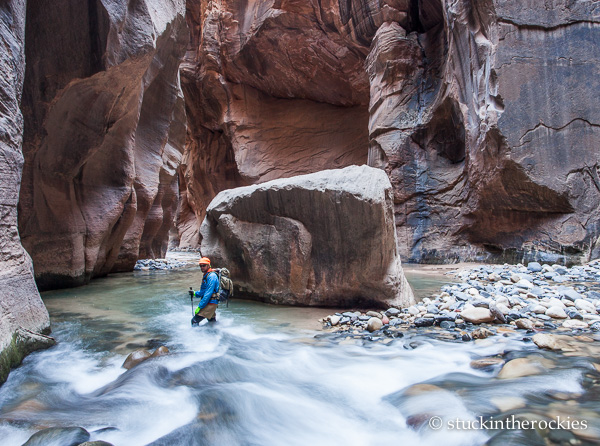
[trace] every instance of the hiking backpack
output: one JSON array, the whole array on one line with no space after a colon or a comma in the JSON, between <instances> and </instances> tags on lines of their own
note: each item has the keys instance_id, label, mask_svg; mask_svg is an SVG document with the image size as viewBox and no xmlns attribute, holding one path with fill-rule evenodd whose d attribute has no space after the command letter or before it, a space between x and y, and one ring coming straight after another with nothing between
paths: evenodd
<instances>
[{"instance_id":1,"label":"hiking backpack","mask_svg":"<svg viewBox=\"0 0 600 446\"><path fill-rule=\"evenodd\" d=\"M219 302L226 302L226 305L228 308L229 298L233 296L233 283L230 277L230 271L226 268L214 268L213 271L217 273L219 280Z\"/></svg>"}]
</instances>

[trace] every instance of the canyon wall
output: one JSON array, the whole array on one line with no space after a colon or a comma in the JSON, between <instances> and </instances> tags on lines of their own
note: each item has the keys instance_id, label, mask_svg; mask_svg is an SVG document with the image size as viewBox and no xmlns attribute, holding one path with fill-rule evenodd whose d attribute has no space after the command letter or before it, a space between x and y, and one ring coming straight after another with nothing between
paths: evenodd
<instances>
[{"instance_id":1,"label":"canyon wall","mask_svg":"<svg viewBox=\"0 0 600 446\"><path fill-rule=\"evenodd\" d=\"M41 335L50 331L50 323L48 314L35 285L31 260L20 243L17 225L17 207L23 162L22 147L23 118L19 109L24 75L24 50L25 0L14 0L0 4L0 214L1 241L0 246L0 383L4 382L11 367L17 365L29 351L42 347L52 345L52 339Z\"/></svg>"},{"instance_id":2,"label":"canyon wall","mask_svg":"<svg viewBox=\"0 0 600 446\"><path fill-rule=\"evenodd\" d=\"M265 1L249 2L228 0L221 2L190 0L188 4L187 18L192 35L190 48L182 65L182 83L188 117L188 143L182 164L180 186L183 199L178 214L180 246L195 246L199 244L198 229L210 201L220 190L334 168L366 163L368 140L368 79L362 65L369 47L339 32L337 10L321 9L315 1L297 1L285 2Z\"/></svg>"},{"instance_id":3,"label":"canyon wall","mask_svg":"<svg viewBox=\"0 0 600 446\"><path fill-rule=\"evenodd\" d=\"M198 229L209 201L222 189L353 164L368 164L385 170L394 186L395 215L402 259L418 262L452 262L462 260L531 260L576 262L600 256L598 211L600 200L598 109L594 105L600 59L597 45L599 8L597 2L560 0L534 1L461 0L452 2L439 0L292 0L288 1L192 0L187 3L187 18L192 35L181 73L189 120L188 143L180 174L181 201L177 219L180 246L199 245Z\"/></svg>"},{"instance_id":4,"label":"canyon wall","mask_svg":"<svg viewBox=\"0 0 600 446\"><path fill-rule=\"evenodd\" d=\"M525 1L423 2L419 14L421 32L408 35L394 44L403 55L414 48L416 38L423 55L418 69L411 65L400 87L391 92L381 104L376 104L371 117L370 162L387 170L396 189L397 218L405 258L417 261L465 260L500 260L517 261L534 258L546 261L580 261L598 256L597 248L600 195L598 177L600 156L598 124L600 116L594 104L594 92L598 90L598 80L591 74L599 69L600 51L590 43L600 37L597 2L546 1L542 7L539 2ZM385 89L389 83L379 81L382 61L368 62L367 68L376 87ZM391 40L390 33L381 27L374 41L374 47Z\"/></svg>"},{"instance_id":5,"label":"canyon wall","mask_svg":"<svg viewBox=\"0 0 600 446\"><path fill-rule=\"evenodd\" d=\"M188 39L184 0L92 0L85 2L55 1L50 9L43 0L28 0L27 6L26 31L26 66L22 107L25 125L23 150L25 159L19 203L19 227L23 245L32 257L38 287L45 289L79 285L110 272L131 270L138 257L164 256L178 198L176 169L180 162L185 141L185 116L178 72Z\"/></svg>"}]
</instances>

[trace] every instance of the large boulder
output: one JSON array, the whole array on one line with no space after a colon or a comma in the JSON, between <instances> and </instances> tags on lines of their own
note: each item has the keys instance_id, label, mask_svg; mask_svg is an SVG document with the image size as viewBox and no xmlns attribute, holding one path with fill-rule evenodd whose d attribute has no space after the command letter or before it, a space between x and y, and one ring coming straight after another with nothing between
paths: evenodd
<instances>
[{"instance_id":1,"label":"large boulder","mask_svg":"<svg viewBox=\"0 0 600 446\"><path fill-rule=\"evenodd\" d=\"M407 306L414 302L413 294L404 276L398 254L396 233L394 223L391 185L384 171L363 165L270 181L262 184L226 190L218 194L208 207L206 217L201 227L202 254L210 257L214 265L228 267L234 280L244 295L272 303L319 306Z\"/></svg>"},{"instance_id":2,"label":"large boulder","mask_svg":"<svg viewBox=\"0 0 600 446\"><path fill-rule=\"evenodd\" d=\"M27 1L26 42L26 69L23 102L25 126L23 182L19 202L19 228L23 244L32 257L38 286L43 289L80 285L92 278L114 271L132 270L138 257L163 257L166 251L169 231L177 204L177 168L181 159L185 137L185 115L178 71L188 38L185 20L185 0L143 0L132 2L121 0L91 0L87 2L55 1L50 9L44 1Z\"/></svg>"},{"instance_id":3,"label":"large boulder","mask_svg":"<svg viewBox=\"0 0 600 446\"><path fill-rule=\"evenodd\" d=\"M23 120L19 106L21 97L24 74L24 54L25 0L4 1L0 6L0 182L0 273L0 383L4 382L12 366L18 365L26 354L35 349L46 347L53 344L52 340L40 334L50 332L49 315L41 299L34 281L31 260L21 245L17 228L17 207L23 162L22 147Z\"/></svg>"}]
</instances>

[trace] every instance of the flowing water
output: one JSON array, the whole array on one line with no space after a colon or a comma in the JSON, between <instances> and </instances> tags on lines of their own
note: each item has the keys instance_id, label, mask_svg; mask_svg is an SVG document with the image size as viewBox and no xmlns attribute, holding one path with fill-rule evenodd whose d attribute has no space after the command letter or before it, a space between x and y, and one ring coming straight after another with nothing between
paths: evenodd
<instances>
[{"instance_id":1,"label":"flowing water","mask_svg":"<svg viewBox=\"0 0 600 446\"><path fill-rule=\"evenodd\" d=\"M91 432L91 440L103 440L118 445L373 445L394 442L410 445L527 444L564 444L547 442L559 433L570 444L593 444L589 438L598 437L599 375L594 366L594 344L588 338L586 355L540 352L534 344L521 341L524 334L509 334L475 342L445 341L440 330L412 331L386 344L359 339L342 341L321 331L318 319L334 311L330 309L289 308L237 300L219 308L217 325L190 327L192 309L186 289L198 288L199 272L191 269L164 272L138 272L99 279L82 288L42 293L50 314L57 346L28 356L0 389L0 445L21 445L34 433L46 427L80 426ZM513 415L526 419L550 419L557 416L586 421L588 430L575 432L504 429L464 429L466 421L477 421L480 416L504 419ZM500 365L478 370L470 366L472 359L501 355L505 360L533 355L546 366L540 374L509 380L496 378ZM128 371L120 367L128 354L139 347L154 348L161 344L169 347L170 355L150 359ZM441 279L415 273L413 283L421 295ZM443 421L444 428L437 430L431 419Z\"/></svg>"}]
</instances>

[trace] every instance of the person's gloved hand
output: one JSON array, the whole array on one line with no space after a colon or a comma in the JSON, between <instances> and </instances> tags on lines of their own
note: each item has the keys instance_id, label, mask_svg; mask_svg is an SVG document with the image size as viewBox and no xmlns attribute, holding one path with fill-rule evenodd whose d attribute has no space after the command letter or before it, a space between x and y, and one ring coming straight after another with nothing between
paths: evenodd
<instances>
[{"instance_id":1,"label":"person's gloved hand","mask_svg":"<svg viewBox=\"0 0 600 446\"><path fill-rule=\"evenodd\" d=\"M200 312L200 308L198 307L197 306L194 314L196 315Z\"/></svg>"}]
</instances>

